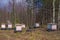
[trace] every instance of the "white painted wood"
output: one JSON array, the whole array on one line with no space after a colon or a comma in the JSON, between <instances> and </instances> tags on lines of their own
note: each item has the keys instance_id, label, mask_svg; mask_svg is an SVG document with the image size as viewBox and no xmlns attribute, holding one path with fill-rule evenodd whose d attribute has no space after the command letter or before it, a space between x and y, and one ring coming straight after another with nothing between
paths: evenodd
<instances>
[{"instance_id":1,"label":"white painted wood","mask_svg":"<svg viewBox=\"0 0 60 40\"><path fill-rule=\"evenodd\" d=\"M1 28L6 28L5 24L1 24Z\"/></svg>"},{"instance_id":2,"label":"white painted wood","mask_svg":"<svg viewBox=\"0 0 60 40\"><path fill-rule=\"evenodd\" d=\"M38 27L40 26L39 23L36 23L35 26Z\"/></svg>"},{"instance_id":3,"label":"white painted wood","mask_svg":"<svg viewBox=\"0 0 60 40\"><path fill-rule=\"evenodd\" d=\"M8 28L12 28L12 24L8 24Z\"/></svg>"},{"instance_id":4,"label":"white painted wood","mask_svg":"<svg viewBox=\"0 0 60 40\"><path fill-rule=\"evenodd\" d=\"M19 24L14 25L16 26L16 31L22 31L22 26L23 25Z\"/></svg>"},{"instance_id":5,"label":"white painted wood","mask_svg":"<svg viewBox=\"0 0 60 40\"><path fill-rule=\"evenodd\" d=\"M22 27L20 26L16 26L16 31L22 31Z\"/></svg>"},{"instance_id":6,"label":"white painted wood","mask_svg":"<svg viewBox=\"0 0 60 40\"><path fill-rule=\"evenodd\" d=\"M57 25L52 25L52 30L57 30Z\"/></svg>"}]
</instances>

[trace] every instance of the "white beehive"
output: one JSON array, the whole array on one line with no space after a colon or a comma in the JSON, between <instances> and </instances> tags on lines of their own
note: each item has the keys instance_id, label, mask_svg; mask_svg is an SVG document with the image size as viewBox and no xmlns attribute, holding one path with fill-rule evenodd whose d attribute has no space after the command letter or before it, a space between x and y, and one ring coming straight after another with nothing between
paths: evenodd
<instances>
[{"instance_id":1,"label":"white beehive","mask_svg":"<svg viewBox=\"0 0 60 40\"><path fill-rule=\"evenodd\" d=\"M39 23L35 23L35 27L39 27L40 26Z\"/></svg>"},{"instance_id":2,"label":"white beehive","mask_svg":"<svg viewBox=\"0 0 60 40\"><path fill-rule=\"evenodd\" d=\"M55 24L52 25L52 30L57 30L57 25Z\"/></svg>"},{"instance_id":3,"label":"white beehive","mask_svg":"<svg viewBox=\"0 0 60 40\"><path fill-rule=\"evenodd\" d=\"M16 31L22 31L22 27L18 26L16 27Z\"/></svg>"},{"instance_id":4,"label":"white beehive","mask_svg":"<svg viewBox=\"0 0 60 40\"><path fill-rule=\"evenodd\" d=\"M8 28L12 28L12 24L8 24Z\"/></svg>"},{"instance_id":5,"label":"white beehive","mask_svg":"<svg viewBox=\"0 0 60 40\"><path fill-rule=\"evenodd\" d=\"M1 28L4 29L6 28L6 25L5 24L1 24Z\"/></svg>"},{"instance_id":6,"label":"white beehive","mask_svg":"<svg viewBox=\"0 0 60 40\"><path fill-rule=\"evenodd\" d=\"M16 31L22 31L22 26L23 25L19 24L14 25L16 26Z\"/></svg>"}]
</instances>

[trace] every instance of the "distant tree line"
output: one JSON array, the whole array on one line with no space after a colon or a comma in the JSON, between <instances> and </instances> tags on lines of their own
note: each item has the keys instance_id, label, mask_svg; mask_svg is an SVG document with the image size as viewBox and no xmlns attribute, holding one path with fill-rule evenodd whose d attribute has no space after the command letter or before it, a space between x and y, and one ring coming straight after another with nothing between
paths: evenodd
<instances>
[{"instance_id":1,"label":"distant tree line","mask_svg":"<svg viewBox=\"0 0 60 40\"><path fill-rule=\"evenodd\" d=\"M42 3L44 5L41 7L38 6L39 7L37 11L36 7L34 6L35 5L35 3L37 0L34 0L32 1L32 0L26 0L26 4L22 3L17 4L15 3L15 0L12 0L12 2L9 2L9 5L11 5L9 7L11 6L12 7L12 12L9 12L5 10L6 7L4 8L4 11L2 9L0 9L0 22L6 22L6 20L10 20L11 22L13 22L13 23L24 23L28 25L31 25L37 22L41 24L47 24L47 23L51 23L53 18L52 17L53 17L53 6L52 3L53 3L53 0L40 0ZM56 0L56 4L55 5L56 5L56 10L55 10L56 11L56 17L55 18L56 19L56 23L57 23L57 16L59 16L57 14L58 13L58 5L59 5L59 1L58 0ZM12 2L14 2L12 3ZM38 0L39 1L39 0ZM24 5L24 6L23 5Z\"/></svg>"}]
</instances>

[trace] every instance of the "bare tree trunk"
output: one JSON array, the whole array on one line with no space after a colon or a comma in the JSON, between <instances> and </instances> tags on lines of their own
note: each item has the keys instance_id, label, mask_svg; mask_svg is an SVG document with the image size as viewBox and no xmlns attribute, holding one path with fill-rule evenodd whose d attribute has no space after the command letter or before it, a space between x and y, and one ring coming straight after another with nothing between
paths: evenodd
<instances>
[{"instance_id":1,"label":"bare tree trunk","mask_svg":"<svg viewBox=\"0 0 60 40\"><path fill-rule=\"evenodd\" d=\"M57 0L53 0L53 23L55 23L55 1Z\"/></svg>"},{"instance_id":2,"label":"bare tree trunk","mask_svg":"<svg viewBox=\"0 0 60 40\"><path fill-rule=\"evenodd\" d=\"M60 2L59 0L59 5L58 16L58 29L60 29Z\"/></svg>"}]
</instances>

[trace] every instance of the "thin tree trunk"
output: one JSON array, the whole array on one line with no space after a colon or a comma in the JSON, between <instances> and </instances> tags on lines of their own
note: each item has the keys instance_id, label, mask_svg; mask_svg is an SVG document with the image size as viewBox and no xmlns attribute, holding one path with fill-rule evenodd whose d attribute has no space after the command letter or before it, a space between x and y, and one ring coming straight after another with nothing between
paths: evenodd
<instances>
[{"instance_id":1,"label":"thin tree trunk","mask_svg":"<svg viewBox=\"0 0 60 40\"><path fill-rule=\"evenodd\" d=\"M59 5L58 16L58 29L60 29L60 2L59 0Z\"/></svg>"},{"instance_id":2,"label":"thin tree trunk","mask_svg":"<svg viewBox=\"0 0 60 40\"><path fill-rule=\"evenodd\" d=\"M53 0L53 23L55 23L55 1L57 0Z\"/></svg>"}]
</instances>

